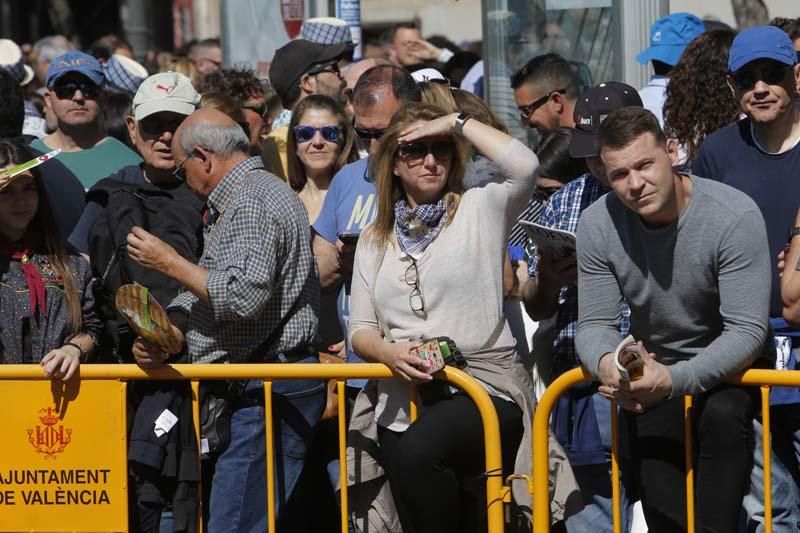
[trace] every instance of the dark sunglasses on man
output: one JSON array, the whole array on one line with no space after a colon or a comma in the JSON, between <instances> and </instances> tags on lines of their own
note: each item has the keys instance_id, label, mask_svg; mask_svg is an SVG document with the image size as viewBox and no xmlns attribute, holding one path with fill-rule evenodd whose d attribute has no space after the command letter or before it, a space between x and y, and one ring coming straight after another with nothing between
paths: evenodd
<instances>
[{"instance_id":1,"label":"dark sunglasses on man","mask_svg":"<svg viewBox=\"0 0 800 533\"><path fill-rule=\"evenodd\" d=\"M376 140L381 138L386 132L387 128L371 129L367 129L354 126L354 130L356 134L363 142L368 143L374 139Z\"/></svg>"},{"instance_id":2,"label":"dark sunglasses on man","mask_svg":"<svg viewBox=\"0 0 800 533\"><path fill-rule=\"evenodd\" d=\"M565 94L567 89L557 89L547 93L538 99L525 106L520 108L520 116L523 121L527 121L534 112L548 101L555 94Z\"/></svg>"},{"instance_id":3,"label":"dark sunglasses on man","mask_svg":"<svg viewBox=\"0 0 800 533\"><path fill-rule=\"evenodd\" d=\"M398 149L398 155L408 162L418 162L423 161L428 154L432 154L437 161L448 161L452 158L453 152L453 146L451 142L445 141L435 141L430 143L417 142L401 145Z\"/></svg>"},{"instance_id":4,"label":"dark sunglasses on man","mask_svg":"<svg viewBox=\"0 0 800 533\"><path fill-rule=\"evenodd\" d=\"M334 74L339 75L341 74L337 62L333 62L325 63L314 67L306 73L310 76L315 76L324 73L330 73Z\"/></svg>"},{"instance_id":5,"label":"dark sunglasses on man","mask_svg":"<svg viewBox=\"0 0 800 533\"><path fill-rule=\"evenodd\" d=\"M758 81L762 81L768 85L780 85L786 78L788 73L792 71L794 67L780 63L771 63L762 65L758 68L751 68L745 67L735 72L729 73L729 77L733 85L740 91L748 91L754 88Z\"/></svg>"},{"instance_id":6,"label":"dark sunglasses on man","mask_svg":"<svg viewBox=\"0 0 800 533\"><path fill-rule=\"evenodd\" d=\"M52 90L58 98L63 100L68 99L72 99L77 91L80 90L84 98L89 99L97 99L100 94L100 87L94 83L88 82L70 82L60 83L53 86Z\"/></svg>"},{"instance_id":7,"label":"dark sunglasses on man","mask_svg":"<svg viewBox=\"0 0 800 533\"><path fill-rule=\"evenodd\" d=\"M187 117L173 117L169 119L152 115L151 115L139 121L139 127L142 133L149 136L159 136L166 132L174 133L184 120Z\"/></svg>"}]
</instances>

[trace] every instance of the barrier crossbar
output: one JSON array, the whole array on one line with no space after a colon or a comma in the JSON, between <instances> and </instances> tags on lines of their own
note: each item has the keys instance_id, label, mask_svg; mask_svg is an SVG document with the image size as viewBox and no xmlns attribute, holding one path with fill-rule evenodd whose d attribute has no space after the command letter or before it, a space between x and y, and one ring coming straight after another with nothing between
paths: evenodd
<instances>
[{"instance_id":1,"label":"barrier crossbar","mask_svg":"<svg viewBox=\"0 0 800 533\"><path fill-rule=\"evenodd\" d=\"M314 364L214 364L197 365L185 364L168 365L156 370L146 371L135 365L87 364L80 367L80 380L191 380L193 420L198 446L198 462L200 458L199 397L199 381L228 379L243 380L261 379L264 383L266 451L267 457L267 509L269 533L275 533L274 470L274 449L272 397L272 381L287 379L332 379L337 381L339 415L338 424L341 491L341 528L343 533L349 530L347 495L346 428L345 415L345 379L385 379L394 377L389 368L381 364L324 365ZM450 384L460 389L472 399L479 411L482 420L484 432L486 472L502 472L499 421L491 399L485 389L469 375L452 367L445 367L442 377ZM501 476L486 476L487 525L489 533L502 533L504 529L503 497L505 493ZM31 380L46 381L39 365L0 365L0 383L5 380ZM411 416L416 418L417 409L415 397L412 393Z\"/></svg>"},{"instance_id":2,"label":"barrier crossbar","mask_svg":"<svg viewBox=\"0 0 800 533\"><path fill-rule=\"evenodd\" d=\"M593 376L583 368L576 368L561 375L548 386L538 403L533 422L533 482L531 487L533 500L533 533L546 533L550 531L548 464L549 447L548 438L550 416L559 397L569 389L580 383L594 381ZM769 395L772 386L800 386L800 371L752 369L739 374L728 383L760 387L762 415L762 439L764 474L764 532L772 533L771 456ZM685 459L686 471L685 479L686 495L687 533L695 533L695 523L694 474L692 444L692 415L693 397L684 396ZM612 446L611 455L611 476L614 532L619 533L621 529L620 490L618 446L618 408L612 401L611 411Z\"/></svg>"}]
</instances>

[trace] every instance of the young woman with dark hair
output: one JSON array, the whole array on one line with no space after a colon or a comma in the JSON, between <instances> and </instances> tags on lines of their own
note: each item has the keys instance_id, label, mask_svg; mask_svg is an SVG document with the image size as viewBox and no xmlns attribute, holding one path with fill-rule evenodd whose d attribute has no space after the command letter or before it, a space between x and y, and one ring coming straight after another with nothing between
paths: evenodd
<instances>
[{"instance_id":1,"label":"young woman with dark hair","mask_svg":"<svg viewBox=\"0 0 800 533\"><path fill-rule=\"evenodd\" d=\"M682 149L682 165L688 167L697 155L699 148L706 136L736 121L740 115L738 103L726 81L728 72L728 54L735 35L732 30L721 29L703 33L692 41L684 51L678 63L669 74L669 81L664 109L664 127L666 135L678 140Z\"/></svg>"},{"instance_id":2,"label":"young woman with dark hair","mask_svg":"<svg viewBox=\"0 0 800 533\"><path fill-rule=\"evenodd\" d=\"M42 366L47 377L66 380L76 375L79 365L92 357L101 325L93 310L94 301L91 289L91 276L88 262L77 253L69 252L54 220L39 170L34 168L11 178L5 176L2 171L35 158L28 147L0 140L0 364L38 363Z\"/></svg>"}]
</instances>

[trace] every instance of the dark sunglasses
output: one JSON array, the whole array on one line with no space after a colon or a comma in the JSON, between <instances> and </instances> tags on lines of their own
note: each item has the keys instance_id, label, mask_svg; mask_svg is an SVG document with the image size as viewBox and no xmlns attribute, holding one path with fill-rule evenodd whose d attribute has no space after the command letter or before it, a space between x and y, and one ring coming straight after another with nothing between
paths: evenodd
<instances>
[{"instance_id":1,"label":"dark sunglasses","mask_svg":"<svg viewBox=\"0 0 800 533\"><path fill-rule=\"evenodd\" d=\"M522 120L527 121L534 112L540 107L546 103L550 99L553 94L565 94L567 89L557 89L547 93L543 96L524 107L520 108L520 115Z\"/></svg>"},{"instance_id":2,"label":"dark sunglasses","mask_svg":"<svg viewBox=\"0 0 800 533\"><path fill-rule=\"evenodd\" d=\"M340 70L336 62L332 62L313 68L306 73L310 76L315 76L323 73L327 73L340 74Z\"/></svg>"},{"instance_id":3,"label":"dark sunglasses","mask_svg":"<svg viewBox=\"0 0 800 533\"><path fill-rule=\"evenodd\" d=\"M784 81L788 72L792 70L792 66L780 64L771 64L773 65L764 66L759 69L743 69L729 74L733 84L739 91L748 91L755 87L756 83L760 80L769 85L777 85Z\"/></svg>"},{"instance_id":4,"label":"dark sunglasses","mask_svg":"<svg viewBox=\"0 0 800 533\"><path fill-rule=\"evenodd\" d=\"M178 118L165 119L153 116L149 116L139 121L139 127L141 132L149 136L158 136L166 132L174 133L186 117Z\"/></svg>"},{"instance_id":5,"label":"dark sunglasses","mask_svg":"<svg viewBox=\"0 0 800 533\"><path fill-rule=\"evenodd\" d=\"M316 132L320 132L322 137L325 141L335 143L339 141L341 132L338 126L324 126L319 128L306 125L298 125L293 128L296 140L299 143L311 141L315 137Z\"/></svg>"},{"instance_id":6,"label":"dark sunglasses","mask_svg":"<svg viewBox=\"0 0 800 533\"><path fill-rule=\"evenodd\" d=\"M59 99L72 99L77 91L80 90L84 98L91 99L96 99L100 93L100 87L96 84L84 82L76 83L70 82L53 86L53 91Z\"/></svg>"},{"instance_id":7,"label":"dark sunglasses","mask_svg":"<svg viewBox=\"0 0 800 533\"><path fill-rule=\"evenodd\" d=\"M435 159L439 161L448 161L452 158L453 152L453 147L452 143L445 141L437 141L430 143L419 142L402 145L398 148L398 155L402 158L410 162L419 161L423 160L428 154L432 154Z\"/></svg>"},{"instance_id":8,"label":"dark sunglasses","mask_svg":"<svg viewBox=\"0 0 800 533\"><path fill-rule=\"evenodd\" d=\"M354 125L354 130L357 136L363 141L368 143L373 139L380 139L386 132L387 128L377 129L367 129L356 127Z\"/></svg>"}]
</instances>

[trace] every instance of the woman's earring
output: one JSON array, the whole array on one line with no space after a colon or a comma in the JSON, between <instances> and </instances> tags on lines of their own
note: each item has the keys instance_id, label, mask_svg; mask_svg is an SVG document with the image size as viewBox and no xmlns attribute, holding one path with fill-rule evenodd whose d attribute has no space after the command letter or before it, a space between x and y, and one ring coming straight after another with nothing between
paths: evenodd
<instances>
[{"instance_id":1,"label":"woman's earring","mask_svg":"<svg viewBox=\"0 0 800 533\"><path fill-rule=\"evenodd\" d=\"M399 176L399 170L398 172L397 168L393 168L392 172L394 176Z\"/></svg>"}]
</instances>

